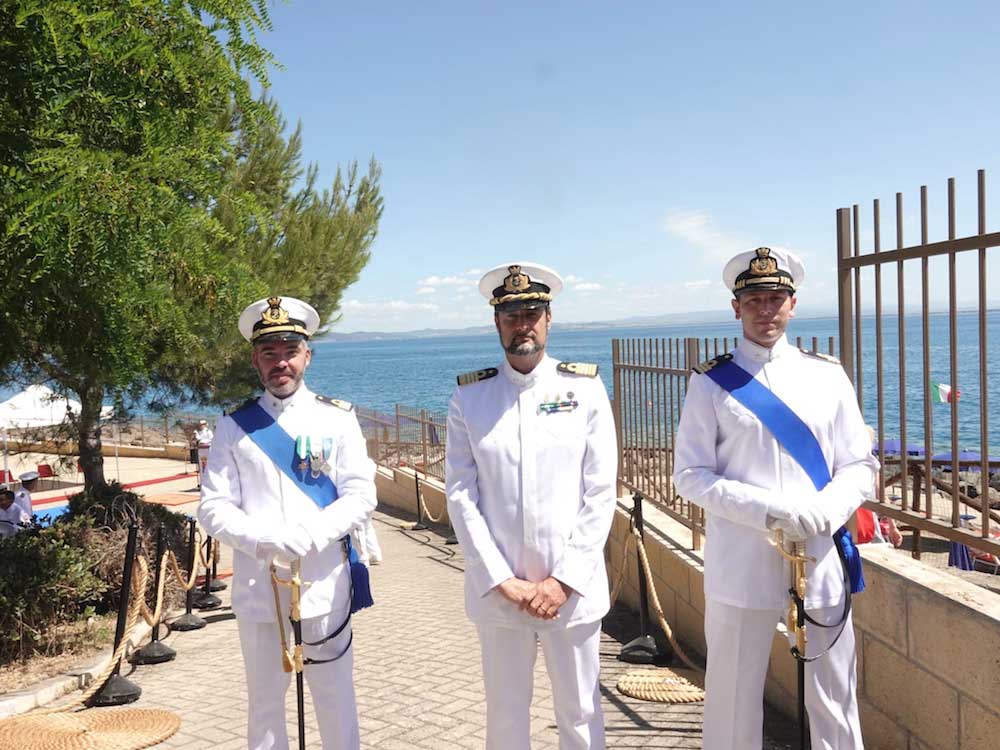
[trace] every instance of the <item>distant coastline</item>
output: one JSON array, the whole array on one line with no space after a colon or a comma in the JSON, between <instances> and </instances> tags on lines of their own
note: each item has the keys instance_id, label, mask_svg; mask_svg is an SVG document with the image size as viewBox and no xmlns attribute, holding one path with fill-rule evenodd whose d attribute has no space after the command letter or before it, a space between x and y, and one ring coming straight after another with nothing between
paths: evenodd
<instances>
[{"instance_id":1,"label":"distant coastline","mask_svg":"<svg viewBox=\"0 0 1000 750\"><path fill-rule=\"evenodd\" d=\"M618 320L582 322L562 322L554 320L552 329L559 330L588 331L683 326L695 324L715 324L732 320L732 313L728 310L675 313L653 316L636 316ZM328 331L313 339L318 343L358 342L373 341L398 341L444 337L493 335L495 330L492 324L454 329L422 329L398 332L363 331L351 332ZM797 320L818 320L836 318L838 314L836 308L798 316ZM929 314L933 316L948 314L947 309L933 309ZM883 319L895 318L895 312L883 309ZM920 314L919 307L906 310L907 316ZM958 308L959 313L977 312L977 308ZM863 314L864 318L874 317L874 311L866 310ZM997 307L988 307L987 312L995 311Z\"/></svg>"}]
</instances>

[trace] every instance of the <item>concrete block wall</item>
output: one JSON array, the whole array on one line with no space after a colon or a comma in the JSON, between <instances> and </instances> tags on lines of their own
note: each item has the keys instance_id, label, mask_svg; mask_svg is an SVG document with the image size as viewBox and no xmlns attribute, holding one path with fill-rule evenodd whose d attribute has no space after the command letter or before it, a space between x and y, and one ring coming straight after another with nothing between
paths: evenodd
<instances>
[{"instance_id":1,"label":"concrete block wall","mask_svg":"<svg viewBox=\"0 0 1000 750\"><path fill-rule=\"evenodd\" d=\"M1000 596L883 547L862 546L867 589L854 599L854 620L858 651L858 692L866 748L870 750L992 750L1000 746ZM646 521L646 547L654 577L654 585L668 621L683 644L704 655L704 579L700 553L692 552L689 530L648 505L643 508ZM622 548L629 531L630 500L620 501L606 551L612 586L624 575L619 600L635 609L638 605L637 568L634 552L623 563ZM778 627L772 645L766 694L769 700L793 718L796 708L796 669L784 631Z\"/></svg>"}]
</instances>

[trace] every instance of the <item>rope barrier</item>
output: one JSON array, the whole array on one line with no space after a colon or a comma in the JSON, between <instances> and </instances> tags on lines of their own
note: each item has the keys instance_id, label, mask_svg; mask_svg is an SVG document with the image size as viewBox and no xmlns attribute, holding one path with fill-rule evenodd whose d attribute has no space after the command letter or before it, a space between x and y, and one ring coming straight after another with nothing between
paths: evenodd
<instances>
[{"instance_id":1,"label":"rope barrier","mask_svg":"<svg viewBox=\"0 0 1000 750\"><path fill-rule=\"evenodd\" d=\"M129 605L125 631L118 648L114 651L109 661L102 670L93 680L90 687L70 702L58 707L36 709L34 715L53 714L67 712L75 709L84 704L103 688L104 684L126 656L131 645L131 639L140 618L141 607L145 604L144 595L132 596ZM144 592L148 578L148 564L143 555L138 555L138 566L132 575L134 590L138 592Z\"/></svg>"},{"instance_id":2,"label":"rope barrier","mask_svg":"<svg viewBox=\"0 0 1000 750\"><path fill-rule=\"evenodd\" d=\"M445 515L446 507L443 507L440 515L436 518L431 515L423 498L422 493L418 492L417 497L424 515L432 523L436 524L441 523Z\"/></svg>"},{"instance_id":3,"label":"rope barrier","mask_svg":"<svg viewBox=\"0 0 1000 750\"><path fill-rule=\"evenodd\" d=\"M652 572L642 538L638 529L633 527L630 534L635 538L638 551L648 585L648 591L651 603L656 614L661 627L678 657L690 668L698 672L704 671L690 659L676 640L660 604L654 583Z\"/></svg>"},{"instance_id":4,"label":"rope barrier","mask_svg":"<svg viewBox=\"0 0 1000 750\"><path fill-rule=\"evenodd\" d=\"M634 537L630 529L630 531L623 545L622 555L618 578L613 587L610 596L610 607L614 607L626 578L626 568L630 546L634 543Z\"/></svg>"},{"instance_id":5,"label":"rope barrier","mask_svg":"<svg viewBox=\"0 0 1000 750\"><path fill-rule=\"evenodd\" d=\"M194 565L186 578L175 555L171 549L167 554L169 558L172 571L179 585L184 592L190 591L195 585L197 577L198 566ZM195 531L197 541L196 544L200 554L202 544L200 540L200 531Z\"/></svg>"},{"instance_id":6,"label":"rope barrier","mask_svg":"<svg viewBox=\"0 0 1000 750\"><path fill-rule=\"evenodd\" d=\"M168 562L168 555L165 554L161 559L160 563L159 578L159 585L156 594L156 603L153 612L150 612L145 600L144 591L140 597L141 604L140 611L143 618L150 627L156 627L159 623L162 617L162 609L164 601L164 594L166 585ZM148 565L145 561L144 556L140 556L143 565Z\"/></svg>"}]
</instances>

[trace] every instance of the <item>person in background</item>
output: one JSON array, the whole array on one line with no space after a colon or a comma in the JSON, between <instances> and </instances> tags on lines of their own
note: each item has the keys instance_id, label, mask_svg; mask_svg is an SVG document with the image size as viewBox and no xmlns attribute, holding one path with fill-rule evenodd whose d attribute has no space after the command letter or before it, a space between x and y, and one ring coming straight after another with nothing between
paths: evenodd
<instances>
[{"instance_id":1,"label":"person in background","mask_svg":"<svg viewBox=\"0 0 1000 750\"><path fill-rule=\"evenodd\" d=\"M21 485L21 489L15 492L15 502L22 508L29 518L33 515L31 493L37 490L39 479L39 475L37 471L30 471L22 473L19 478Z\"/></svg>"},{"instance_id":2,"label":"person in background","mask_svg":"<svg viewBox=\"0 0 1000 750\"><path fill-rule=\"evenodd\" d=\"M15 503L14 491L4 486L0 491L0 538L5 538L13 536L21 530L23 524L27 524L31 519L21 507Z\"/></svg>"},{"instance_id":3,"label":"person in background","mask_svg":"<svg viewBox=\"0 0 1000 750\"><path fill-rule=\"evenodd\" d=\"M208 425L207 420L201 419L197 427L192 436L193 457L196 458L197 469L199 478L199 488L201 485L201 477L205 470L212 441L214 436L213 432Z\"/></svg>"}]
</instances>

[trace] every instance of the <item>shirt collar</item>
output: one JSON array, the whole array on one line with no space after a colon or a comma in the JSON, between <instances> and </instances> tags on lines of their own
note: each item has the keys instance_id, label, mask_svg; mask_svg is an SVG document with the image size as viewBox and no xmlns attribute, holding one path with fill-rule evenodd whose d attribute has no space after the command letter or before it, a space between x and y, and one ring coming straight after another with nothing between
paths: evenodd
<instances>
[{"instance_id":1,"label":"shirt collar","mask_svg":"<svg viewBox=\"0 0 1000 750\"><path fill-rule=\"evenodd\" d=\"M756 362L768 362L786 355L795 349L788 343L787 336L783 335L776 341L774 345L770 348L762 346L752 341L745 337L741 338L737 350L749 359Z\"/></svg>"},{"instance_id":2,"label":"shirt collar","mask_svg":"<svg viewBox=\"0 0 1000 750\"><path fill-rule=\"evenodd\" d=\"M544 353L543 357L536 367L528 373L521 373L516 370L510 365L509 360L505 357L500 368L506 378L513 384L521 388L527 388L531 387L537 383L539 378L555 370L555 360Z\"/></svg>"},{"instance_id":3,"label":"shirt collar","mask_svg":"<svg viewBox=\"0 0 1000 750\"><path fill-rule=\"evenodd\" d=\"M270 412L281 413L289 409L309 402L313 397L312 393L303 382L296 391L290 396L284 399L278 398L266 390L261 400Z\"/></svg>"}]
</instances>

